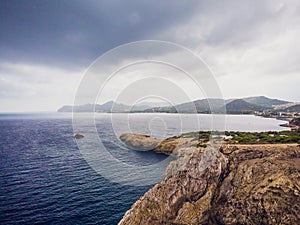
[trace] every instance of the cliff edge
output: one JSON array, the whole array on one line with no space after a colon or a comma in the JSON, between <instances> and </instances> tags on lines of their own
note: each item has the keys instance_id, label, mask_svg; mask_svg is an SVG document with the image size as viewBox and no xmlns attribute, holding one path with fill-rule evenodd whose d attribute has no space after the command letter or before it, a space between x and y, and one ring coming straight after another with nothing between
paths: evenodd
<instances>
[{"instance_id":1,"label":"cliff edge","mask_svg":"<svg viewBox=\"0 0 300 225\"><path fill-rule=\"evenodd\" d=\"M186 143L178 148L171 147L176 153L177 159L171 162L166 170L165 179L153 187L138 200L124 216L118 225L152 224L188 225L201 224L300 224L300 147L296 144L254 145L223 145L219 150L210 146L206 148L196 147L183 140L177 140L177 143ZM165 145L166 153L172 152L169 145ZM163 153L163 145L157 145L156 148Z\"/></svg>"}]
</instances>

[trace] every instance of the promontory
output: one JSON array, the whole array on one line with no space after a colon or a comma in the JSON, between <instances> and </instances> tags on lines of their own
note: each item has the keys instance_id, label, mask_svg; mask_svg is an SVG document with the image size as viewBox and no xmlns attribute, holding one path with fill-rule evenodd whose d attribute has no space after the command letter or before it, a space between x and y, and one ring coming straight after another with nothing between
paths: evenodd
<instances>
[{"instance_id":1,"label":"promontory","mask_svg":"<svg viewBox=\"0 0 300 225\"><path fill-rule=\"evenodd\" d=\"M231 224L252 224L300 224L300 148L298 143L284 143L278 144L260 143L243 144L233 141L222 142L218 147L208 142L204 145L202 139L203 135L170 138L159 142L155 139L152 148L157 152L176 155L176 159L169 164L166 170L164 179L149 190L137 201L132 205L131 209L127 211L119 225L154 225L161 224L168 225ZM131 147L137 142L140 147L142 139L149 147L152 140L149 136L125 134L122 140ZM277 135L270 134L270 140Z\"/></svg>"}]
</instances>

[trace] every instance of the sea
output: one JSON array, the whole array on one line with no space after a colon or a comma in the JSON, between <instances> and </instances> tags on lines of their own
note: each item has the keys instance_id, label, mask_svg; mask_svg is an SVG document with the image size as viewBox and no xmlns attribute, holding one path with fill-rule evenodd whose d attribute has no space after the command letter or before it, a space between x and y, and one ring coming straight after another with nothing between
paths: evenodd
<instances>
[{"instance_id":1,"label":"sea","mask_svg":"<svg viewBox=\"0 0 300 225\"><path fill-rule=\"evenodd\" d=\"M14 114L0 114L0 224L6 225L13 224L90 224L111 225L118 224L124 214L138 198L142 196L154 183L162 179L164 168L172 158L149 151L137 151L129 149L119 140L120 134L128 132L140 133L160 138L165 138L187 132L201 130L260 131L277 131L289 129L278 126L285 122L274 119L258 117L251 115L222 115L149 113L113 114L103 113L89 114L81 113L75 116L70 113L18 113ZM74 139L74 132L81 132L85 137L81 139Z\"/></svg>"}]
</instances>

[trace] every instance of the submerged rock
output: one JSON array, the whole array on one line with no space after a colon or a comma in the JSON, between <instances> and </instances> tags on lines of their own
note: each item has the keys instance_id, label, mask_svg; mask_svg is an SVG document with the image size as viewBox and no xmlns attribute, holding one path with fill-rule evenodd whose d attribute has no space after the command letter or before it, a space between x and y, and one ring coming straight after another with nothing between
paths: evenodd
<instances>
[{"instance_id":1,"label":"submerged rock","mask_svg":"<svg viewBox=\"0 0 300 225\"><path fill-rule=\"evenodd\" d=\"M77 140L78 139L84 138L84 135L80 133L78 133L78 132L74 134L74 136Z\"/></svg>"},{"instance_id":2,"label":"submerged rock","mask_svg":"<svg viewBox=\"0 0 300 225\"><path fill-rule=\"evenodd\" d=\"M153 224L193 225L205 224L300 224L300 147L296 145L232 145L222 147L221 152L212 148L180 147L177 151L177 160L171 162L166 170L165 179L153 187L138 200L124 216L118 225ZM164 151L161 144L161 151Z\"/></svg>"}]
</instances>

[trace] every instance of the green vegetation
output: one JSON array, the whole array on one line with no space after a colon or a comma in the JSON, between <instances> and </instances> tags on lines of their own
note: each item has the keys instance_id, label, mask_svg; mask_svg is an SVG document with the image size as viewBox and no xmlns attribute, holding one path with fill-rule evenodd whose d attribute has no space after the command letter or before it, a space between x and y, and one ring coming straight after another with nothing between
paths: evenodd
<instances>
[{"instance_id":1,"label":"green vegetation","mask_svg":"<svg viewBox=\"0 0 300 225\"><path fill-rule=\"evenodd\" d=\"M224 132L222 138L223 136L224 141L228 142L228 143L251 144L273 144L296 143L300 144L300 130L296 130L298 131L282 131L278 132L274 131L262 132L242 132L228 131ZM201 145L209 141L210 135L211 137L211 132L209 131L200 131L198 132L192 132L183 134L179 137L184 138L193 138L199 140ZM213 132L213 134L218 134L218 132ZM222 135L221 131L219 134Z\"/></svg>"},{"instance_id":2,"label":"green vegetation","mask_svg":"<svg viewBox=\"0 0 300 225\"><path fill-rule=\"evenodd\" d=\"M254 132L256 133L248 132L225 132L226 136L230 136L233 138L228 142L232 143L249 144L265 144L286 143L300 143L300 131L286 131L276 132L270 131L268 132Z\"/></svg>"},{"instance_id":3,"label":"green vegetation","mask_svg":"<svg viewBox=\"0 0 300 225\"><path fill-rule=\"evenodd\" d=\"M200 131L196 132L191 132L183 134L179 137L184 138L192 138L203 141L204 142L208 142L211 134L211 132L205 131Z\"/></svg>"}]
</instances>

